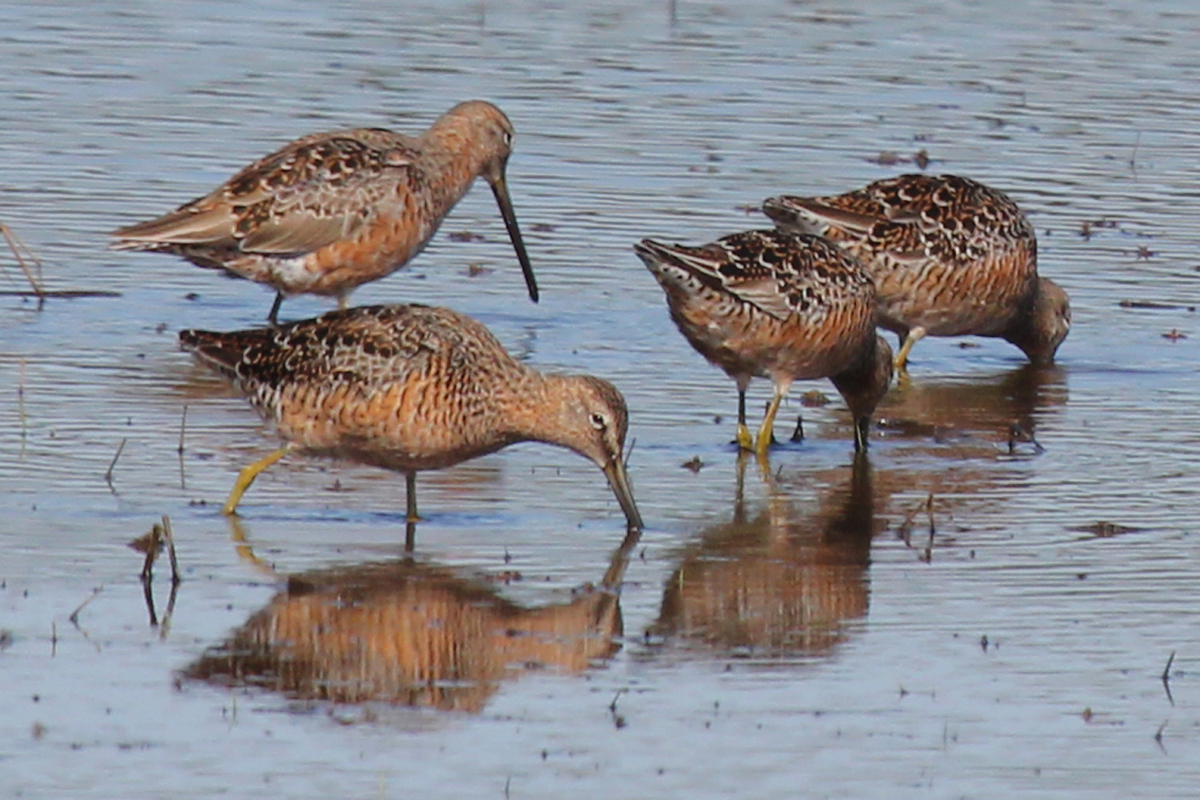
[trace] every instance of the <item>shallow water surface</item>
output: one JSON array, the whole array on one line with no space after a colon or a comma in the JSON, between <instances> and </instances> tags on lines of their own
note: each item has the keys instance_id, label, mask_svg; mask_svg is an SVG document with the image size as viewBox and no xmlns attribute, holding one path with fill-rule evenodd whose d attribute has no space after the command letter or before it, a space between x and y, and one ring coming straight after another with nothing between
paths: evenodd
<instances>
[{"instance_id":1,"label":"shallow water surface","mask_svg":"<svg viewBox=\"0 0 1200 800\"><path fill-rule=\"evenodd\" d=\"M610 3L63 4L10 8L0 39L1 218L41 259L48 288L112 291L119 295L32 302L10 257L0 260L0 797L202 796L373 797L750 796L899 797L1190 797L1200 776L1197 489L1197 163L1200 15L1188 3L816 3ZM489 192L476 186L412 266L353 293L354 303L417 301L451 306L482 319L515 354L540 368L591 372L614 380L631 405L631 476L648 530L623 543L623 518L598 469L566 451L527 444L419 479L423 515L414 557L403 555L403 478L361 466L288 458L258 479L233 521L218 512L239 468L273 449L274 440L245 402L176 348L180 328L230 329L262 324L271 294L162 255L108 252L106 232L203 194L246 162L305 132L368 124L416 132L456 101L477 96L497 102L519 131L508 180L544 296L531 305ZM629 247L643 235L693 242L768 223L752 209L767 195L833 193L915 168L921 150L934 170L969 175L1009 192L1039 230L1040 269L1071 292L1074 324L1054 369L1033 370L1003 341L925 340L878 412L869 459L854 459L849 415L828 383L798 386L780 416L769 466L739 461L731 445L736 389L674 331L660 290ZM125 545L168 515L185 579L173 594L161 559L147 594L137 578L143 556ZM284 318L311 316L332 305L319 297L285 303ZM798 400L810 388L833 399L811 407ZM756 412L770 393L761 381L751 388ZM805 439L785 441L800 413Z\"/></svg>"}]
</instances>

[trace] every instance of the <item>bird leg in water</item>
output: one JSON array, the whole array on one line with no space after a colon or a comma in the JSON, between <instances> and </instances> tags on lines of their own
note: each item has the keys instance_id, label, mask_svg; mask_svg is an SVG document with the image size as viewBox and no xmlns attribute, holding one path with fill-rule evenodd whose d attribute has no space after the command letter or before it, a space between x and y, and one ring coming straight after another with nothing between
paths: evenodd
<instances>
[{"instance_id":1,"label":"bird leg in water","mask_svg":"<svg viewBox=\"0 0 1200 800\"><path fill-rule=\"evenodd\" d=\"M277 316L281 306L284 296L282 292L277 291L276 296L268 316L268 324L273 328L278 326Z\"/></svg>"},{"instance_id":2,"label":"bird leg in water","mask_svg":"<svg viewBox=\"0 0 1200 800\"><path fill-rule=\"evenodd\" d=\"M868 449L871 418L867 415L854 420L855 453L863 453Z\"/></svg>"},{"instance_id":3,"label":"bird leg in water","mask_svg":"<svg viewBox=\"0 0 1200 800\"><path fill-rule=\"evenodd\" d=\"M406 483L406 520L410 523L415 523L421 520L417 511L416 494L416 471L410 471L405 473Z\"/></svg>"},{"instance_id":4,"label":"bird leg in water","mask_svg":"<svg viewBox=\"0 0 1200 800\"><path fill-rule=\"evenodd\" d=\"M753 451L754 447L753 439L748 429L746 422L746 399L745 395L746 389L739 385L738 396L738 420L736 436L736 441L740 449L748 452Z\"/></svg>"},{"instance_id":5,"label":"bird leg in water","mask_svg":"<svg viewBox=\"0 0 1200 800\"><path fill-rule=\"evenodd\" d=\"M251 464L242 470L229 495L222 512L226 516L234 514L242 496L258 476L262 472L280 460L289 452L291 444L284 446L262 459Z\"/></svg>"},{"instance_id":6,"label":"bird leg in water","mask_svg":"<svg viewBox=\"0 0 1200 800\"><path fill-rule=\"evenodd\" d=\"M773 440L773 424L784 395L777 389L767 409L757 435L755 451L760 455L766 454Z\"/></svg>"},{"instance_id":7,"label":"bird leg in water","mask_svg":"<svg viewBox=\"0 0 1200 800\"><path fill-rule=\"evenodd\" d=\"M902 343L901 347L894 360L894 365L897 370L902 372L906 371L907 358L916 342L925 337L927 333L925 327L917 326L909 330Z\"/></svg>"}]
</instances>

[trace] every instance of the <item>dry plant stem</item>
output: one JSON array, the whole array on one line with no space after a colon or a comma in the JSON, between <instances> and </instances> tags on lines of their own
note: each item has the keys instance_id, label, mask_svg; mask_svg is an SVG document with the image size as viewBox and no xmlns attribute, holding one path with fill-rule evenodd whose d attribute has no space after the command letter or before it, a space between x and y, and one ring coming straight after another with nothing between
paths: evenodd
<instances>
[{"instance_id":1,"label":"dry plant stem","mask_svg":"<svg viewBox=\"0 0 1200 800\"><path fill-rule=\"evenodd\" d=\"M79 627L78 618L80 613L97 595L103 591L103 585L95 587L92 594L86 599L73 611L69 617L69 619L73 625L77 628Z\"/></svg>"},{"instance_id":2,"label":"dry plant stem","mask_svg":"<svg viewBox=\"0 0 1200 800\"><path fill-rule=\"evenodd\" d=\"M111 488L112 482L113 470L127 442L127 438L123 438L105 474L105 480Z\"/></svg>"},{"instance_id":3,"label":"dry plant stem","mask_svg":"<svg viewBox=\"0 0 1200 800\"><path fill-rule=\"evenodd\" d=\"M176 585L180 583L182 579L179 573L176 550L170 521L168 516L164 515L162 519L162 526L164 537L166 542L172 570L172 583Z\"/></svg>"},{"instance_id":4,"label":"dry plant stem","mask_svg":"<svg viewBox=\"0 0 1200 800\"><path fill-rule=\"evenodd\" d=\"M22 442L27 437L27 418L24 401L25 395L26 367L26 359L23 357L19 359L19 379L17 391L18 405L18 413L20 425Z\"/></svg>"},{"instance_id":5,"label":"dry plant stem","mask_svg":"<svg viewBox=\"0 0 1200 800\"><path fill-rule=\"evenodd\" d=\"M182 409L181 424L179 436L178 453L182 455L185 449L185 437L188 405L184 404Z\"/></svg>"},{"instance_id":6,"label":"dry plant stem","mask_svg":"<svg viewBox=\"0 0 1200 800\"><path fill-rule=\"evenodd\" d=\"M34 293L39 298L39 309L43 306L46 295L38 280L34 275L26 259L36 265L39 275L41 274L41 262L4 222L0 222L0 233L8 244L9 248L21 269L29 282Z\"/></svg>"},{"instance_id":7,"label":"dry plant stem","mask_svg":"<svg viewBox=\"0 0 1200 800\"><path fill-rule=\"evenodd\" d=\"M1174 702L1170 686L1170 671L1176 655L1176 651L1172 651L1161 676L1161 680L1163 684L1166 695L1171 705L1174 706Z\"/></svg>"},{"instance_id":8,"label":"dry plant stem","mask_svg":"<svg viewBox=\"0 0 1200 800\"><path fill-rule=\"evenodd\" d=\"M152 568L158 554L160 545L162 538L161 530L158 525L154 525L150 535L143 567L140 574L140 580L144 583L148 583L152 578Z\"/></svg>"}]
</instances>

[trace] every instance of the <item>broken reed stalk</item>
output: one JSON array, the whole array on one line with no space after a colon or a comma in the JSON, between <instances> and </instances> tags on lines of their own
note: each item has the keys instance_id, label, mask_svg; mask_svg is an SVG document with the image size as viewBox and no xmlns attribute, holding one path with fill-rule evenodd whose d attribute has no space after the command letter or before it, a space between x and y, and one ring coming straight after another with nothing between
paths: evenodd
<instances>
[{"instance_id":1,"label":"broken reed stalk","mask_svg":"<svg viewBox=\"0 0 1200 800\"><path fill-rule=\"evenodd\" d=\"M127 442L127 438L123 438L105 474L105 479L111 489L113 472L116 464Z\"/></svg>"},{"instance_id":2,"label":"broken reed stalk","mask_svg":"<svg viewBox=\"0 0 1200 800\"><path fill-rule=\"evenodd\" d=\"M155 524L147 535L134 541L138 544L145 542L145 559L139 578L144 583L149 583L152 579L152 567L158 555L162 538L162 531L159 525Z\"/></svg>"},{"instance_id":3,"label":"broken reed stalk","mask_svg":"<svg viewBox=\"0 0 1200 800\"><path fill-rule=\"evenodd\" d=\"M24 400L25 394L26 368L26 359L23 357L19 359L19 379L17 391L18 405L18 413L21 431L22 440L26 439L27 431L27 419Z\"/></svg>"},{"instance_id":4,"label":"broken reed stalk","mask_svg":"<svg viewBox=\"0 0 1200 800\"><path fill-rule=\"evenodd\" d=\"M185 446L185 437L188 405L184 403L182 410L181 424L179 436L179 441L177 450L180 455L184 454Z\"/></svg>"},{"instance_id":5,"label":"broken reed stalk","mask_svg":"<svg viewBox=\"0 0 1200 800\"><path fill-rule=\"evenodd\" d=\"M21 269L24 273L39 301L39 309L44 303L46 294L27 263L27 259L37 267L39 277L41 273L41 262L32 252L16 235L6 224L0 221L0 233L8 244L9 248Z\"/></svg>"},{"instance_id":6,"label":"broken reed stalk","mask_svg":"<svg viewBox=\"0 0 1200 800\"><path fill-rule=\"evenodd\" d=\"M69 616L69 621L77 628L79 628L78 618L81 611L101 593L103 589L103 585L99 585L93 589L93 593L78 606Z\"/></svg>"},{"instance_id":7,"label":"broken reed stalk","mask_svg":"<svg viewBox=\"0 0 1200 800\"><path fill-rule=\"evenodd\" d=\"M170 521L168 516L164 515L162 519L162 524L163 538L165 539L172 570L172 584L177 585L182 581L179 571L175 545Z\"/></svg>"}]
</instances>

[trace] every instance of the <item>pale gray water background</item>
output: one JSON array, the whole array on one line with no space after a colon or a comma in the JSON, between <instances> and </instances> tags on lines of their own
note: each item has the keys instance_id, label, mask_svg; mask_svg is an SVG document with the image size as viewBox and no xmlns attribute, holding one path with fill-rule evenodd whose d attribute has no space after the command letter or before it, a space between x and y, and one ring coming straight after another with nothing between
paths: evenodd
<instances>
[{"instance_id":1,"label":"pale gray water background","mask_svg":"<svg viewBox=\"0 0 1200 800\"><path fill-rule=\"evenodd\" d=\"M666 3L59 3L0 6L0 216L44 261L49 287L116 290L121 297L0 304L0 797L319 797L1194 797L1200 777L1200 541L1199 320L1196 186L1200 171L1200 11L1189 2L680 3L673 24ZM240 468L274 446L251 409L175 349L178 329L260 325L271 294L165 256L107 252L106 231L189 201L278 144L311 131L372 124L417 132L453 103L474 96L498 102L519 130L509 181L544 296L532 306L488 191L476 186L412 267L354 293L354 303L412 300L452 306L483 319L512 350L540 367L587 371L614 379L631 405L632 473L647 529L624 578L620 649L586 669L524 666L487 690L478 710L301 701L267 689L221 688L180 673L271 601L284 583L240 558L218 509ZM697 242L766 222L739 209L772 194L837 192L915 167L871 163L884 150L908 157L924 148L938 170L979 178L1011 193L1039 229L1041 269L1071 292L1075 321L1056 370L1029 375L1016 349L997 341L926 340L915 350L912 385L885 400L867 477L852 486L850 427L840 401L804 412L808 440L772 452L773 487L749 466L742 523L735 523L734 388L673 330L659 289L629 248L643 235ZM578 588L600 579L622 535L621 515L596 468L562 450L527 444L421 480L420 562L485 586L497 602L539 610L571 602ZM291 458L262 477L242 502L244 534L279 576L396 560L403 531L403 479L384 471ZM185 576L168 629L151 628L137 575L141 558L124 544L166 513L173 522ZM1006 431L1015 418L1034 425L1046 452L1007 454ZM286 319L318 314L331 304L307 297L284 304ZM0 290L25 288L8 255L0 252ZM1079 530L1100 522L1134 529L1110 537ZM154 588L160 616L169 590L160 562ZM1119 307L1126 298L1180 306L1156 310ZM923 502L932 492L936 530L931 547ZM189 405L185 453L176 453L183 404ZM782 437L799 406L799 386L777 429ZM1159 678L1173 651L1172 705ZM110 490L103 475L124 438ZM462 230L484 234L483 242L451 241ZM471 262L494 270L469 279Z\"/></svg>"}]
</instances>

